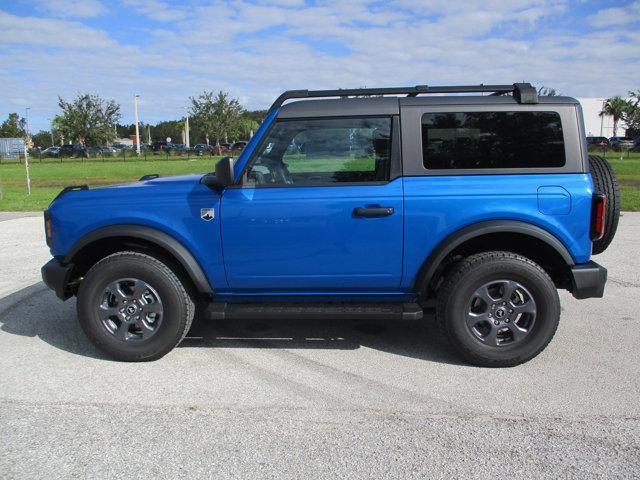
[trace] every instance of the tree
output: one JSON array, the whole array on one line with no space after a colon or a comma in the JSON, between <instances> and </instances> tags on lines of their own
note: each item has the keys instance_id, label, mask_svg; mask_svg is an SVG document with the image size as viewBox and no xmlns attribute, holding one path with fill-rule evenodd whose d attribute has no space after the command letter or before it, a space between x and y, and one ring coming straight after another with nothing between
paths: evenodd
<instances>
[{"instance_id":1,"label":"tree","mask_svg":"<svg viewBox=\"0 0 640 480\"><path fill-rule=\"evenodd\" d=\"M198 132L203 134L208 145L212 139L219 146L221 139L228 143L229 137L243 129L242 120L242 116L244 109L237 99L230 99L228 93L220 91L214 98L213 92L204 91L198 98L190 97L192 105L190 111L193 125Z\"/></svg>"},{"instance_id":2,"label":"tree","mask_svg":"<svg viewBox=\"0 0 640 480\"><path fill-rule=\"evenodd\" d=\"M561 94L557 92L554 88L544 87L546 86L541 86L538 90L538 95L541 96L560 96Z\"/></svg>"},{"instance_id":3,"label":"tree","mask_svg":"<svg viewBox=\"0 0 640 480\"><path fill-rule=\"evenodd\" d=\"M250 118L245 117L241 117L236 128L230 131L231 138L238 140L245 139L249 139L255 132L259 126L258 122Z\"/></svg>"},{"instance_id":4,"label":"tree","mask_svg":"<svg viewBox=\"0 0 640 480\"><path fill-rule=\"evenodd\" d=\"M52 133L49 131L44 131L42 130L32 136L32 139L36 147L46 148L52 146Z\"/></svg>"},{"instance_id":5,"label":"tree","mask_svg":"<svg viewBox=\"0 0 640 480\"><path fill-rule=\"evenodd\" d=\"M16 113L10 113L7 118L0 126L0 137L19 138L23 138L26 134L26 120L22 118Z\"/></svg>"},{"instance_id":6,"label":"tree","mask_svg":"<svg viewBox=\"0 0 640 480\"><path fill-rule=\"evenodd\" d=\"M103 145L114 140L116 136L115 127L120 116L120 106L113 100L106 101L97 95L81 94L75 100L68 102L59 97L59 105L62 110L60 126L66 137L83 145Z\"/></svg>"},{"instance_id":7,"label":"tree","mask_svg":"<svg viewBox=\"0 0 640 480\"><path fill-rule=\"evenodd\" d=\"M65 136L63 120L63 117L57 114L52 120L51 124L52 128L52 132L55 140L61 145L64 145Z\"/></svg>"},{"instance_id":8,"label":"tree","mask_svg":"<svg viewBox=\"0 0 640 480\"><path fill-rule=\"evenodd\" d=\"M135 135L135 125L133 124L125 125L117 123L116 127L117 135L120 138L128 138L130 134L131 135ZM139 125L139 129L141 130L143 125Z\"/></svg>"},{"instance_id":9,"label":"tree","mask_svg":"<svg viewBox=\"0 0 640 480\"><path fill-rule=\"evenodd\" d=\"M624 119L627 124L628 128L627 132L627 136L634 138L640 136L640 90L636 91L637 92L631 91L629 93L631 100L629 103L629 107L624 117Z\"/></svg>"},{"instance_id":10,"label":"tree","mask_svg":"<svg viewBox=\"0 0 640 480\"><path fill-rule=\"evenodd\" d=\"M603 106L603 108L599 115L602 116L607 115L613 117L613 136L617 136L617 129L619 121L627 114L632 105L632 103L618 96L616 96L606 100Z\"/></svg>"},{"instance_id":11,"label":"tree","mask_svg":"<svg viewBox=\"0 0 640 480\"><path fill-rule=\"evenodd\" d=\"M151 127L151 132L152 138L158 141L165 141L167 137L171 138L173 142L177 142L181 135L181 132L183 127L183 123L179 121L162 121Z\"/></svg>"},{"instance_id":12,"label":"tree","mask_svg":"<svg viewBox=\"0 0 640 480\"><path fill-rule=\"evenodd\" d=\"M254 121L258 124L261 124L264 119L267 115L268 111L266 110L258 110L254 111L247 111L243 112L242 117L250 119Z\"/></svg>"}]
</instances>

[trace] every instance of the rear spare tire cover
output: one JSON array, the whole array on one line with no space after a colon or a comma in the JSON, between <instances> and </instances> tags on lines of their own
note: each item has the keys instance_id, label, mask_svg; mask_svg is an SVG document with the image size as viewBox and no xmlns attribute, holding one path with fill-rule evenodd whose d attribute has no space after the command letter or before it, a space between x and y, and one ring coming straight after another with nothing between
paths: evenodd
<instances>
[{"instance_id":1,"label":"rear spare tire cover","mask_svg":"<svg viewBox=\"0 0 640 480\"><path fill-rule=\"evenodd\" d=\"M590 155L589 160L590 171L593 179L595 189L595 193L604 194L607 198L606 202L605 225L604 234L602 238L593 242L592 252L594 255L604 252L615 236L618 224L620 211L620 190L616 176L611 166L606 159L600 156Z\"/></svg>"}]
</instances>

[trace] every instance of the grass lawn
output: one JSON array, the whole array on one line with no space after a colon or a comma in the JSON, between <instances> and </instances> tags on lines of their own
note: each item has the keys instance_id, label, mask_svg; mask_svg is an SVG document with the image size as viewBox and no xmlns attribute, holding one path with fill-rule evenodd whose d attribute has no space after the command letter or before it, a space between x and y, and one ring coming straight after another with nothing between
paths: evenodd
<instances>
[{"instance_id":1,"label":"grass lawn","mask_svg":"<svg viewBox=\"0 0 640 480\"><path fill-rule=\"evenodd\" d=\"M153 158L145 161L121 161L113 159L105 162L92 160L83 162L75 161L60 163L32 163L30 168L32 188L32 193L29 197L26 193L24 164L0 164L0 211L35 211L45 209L63 187L85 183L92 186L129 182L136 180L145 174L156 173L165 176L213 171L216 157L195 158L188 160L183 158L178 160ZM622 161L618 152L607 152L606 156L616 171L622 190L622 209L628 211L640 211L640 153L624 154ZM364 165L368 160L357 160L357 169L367 169ZM292 157L288 162L293 173L296 169L296 162Z\"/></svg>"},{"instance_id":2,"label":"grass lawn","mask_svg":"<svg viewBox=\"0 0 640 480\"><path fill-rule=\"evenodd\" d=\"M620 153L616 152L608 152L605 156L615 170L621 188L622 198L622 211L640 211L640 152L625 153L620 161Z\"/></svg>"},{"instance_id":3,"label":"grass lawn","mask_svg":"<svg viewBox=\"0 0 640 480\"><path fill-rule=\"evenodd\" d=\"M207 157L195 159L132 161L87 161L83 162L77 161L61 163L30 163L31 191L30 197L26 194L25 165L16 163L0 165L0 187L2 194L0 201L0 211L35 211L45 209L64 186L86 184L94 186L131 182L146 174L157 173L163 176L177 175L191 173L203 173L213 171L217 157Z\"/></svg>"}]
</instances>

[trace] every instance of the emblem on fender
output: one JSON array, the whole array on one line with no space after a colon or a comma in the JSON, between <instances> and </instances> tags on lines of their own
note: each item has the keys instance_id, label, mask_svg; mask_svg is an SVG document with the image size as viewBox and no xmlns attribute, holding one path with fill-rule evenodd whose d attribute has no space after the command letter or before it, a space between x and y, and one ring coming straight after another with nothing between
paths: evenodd
<instances>
[{"instance_id":1,"label":"emblem on fender","mask_svg":"<svg viewBox=\"0 0 640 480\"><path fill-rule=\"evenodd\" d=\"M206 221L210 221L214 219L215 218L214 209L212 208L202 208L200 214L202 219Z\"/></svg>"}]
</instances>

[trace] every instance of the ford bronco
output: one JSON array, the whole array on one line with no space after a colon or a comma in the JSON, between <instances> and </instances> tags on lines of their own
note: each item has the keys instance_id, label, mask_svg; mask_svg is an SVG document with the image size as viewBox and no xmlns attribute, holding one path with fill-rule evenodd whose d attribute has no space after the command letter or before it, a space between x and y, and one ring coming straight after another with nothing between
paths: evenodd
<instances>
[{"instance_id":1,"label":"ford bronco","mask_svg":"<svg viewBox=\"0 0 640 480\"><path fill-rule=\"evenodd\" d=\"M531 84L457 86L287 91L274 102L261 126L236 161L228 157L218 160L213 173L162 178L149 174L133 184L90 189L86 185L65 188L44 213L46 236L53 258L42 269L43 280L63 300L76 296L79 322L90 340L107 355L123 361L153 360L164 356L186 336L195 314L208 319L265 318L353 318L395 320L423 318L425 307L434 308L437 325L463 359L478 366L514 366L537 356L552 339L561 317L558 289L567 289L578 299L603 296L607 270L589 258L607 248L615 233L619 214L619 187L607 161L588 154L580 104L572 98L539 96Z\"/></svg>"}]
</instances>

